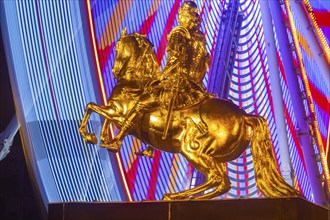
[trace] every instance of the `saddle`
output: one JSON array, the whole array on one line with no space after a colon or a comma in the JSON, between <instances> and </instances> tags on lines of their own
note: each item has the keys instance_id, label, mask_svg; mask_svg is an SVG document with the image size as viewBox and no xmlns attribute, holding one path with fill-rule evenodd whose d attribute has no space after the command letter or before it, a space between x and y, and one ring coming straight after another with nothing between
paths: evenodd
<instances>
[{"instance_id":1,"label":"saddle","mask_svg":"<svg viewBox=\"0 0 330 220\"><path fill-rule=\"evenodd\" d=\"M181 79L181 83L177 83L174 79L168 78L163 80L156 83L153 83L151 87L148 91L150 96L156 100L157 100L161 108L165 109L169 109L169 106L172 100L173 102L173 111L189 108L200 103L208 98L214 97L213 95L208 93L202 86L187 78L185 79ZM175 84L179 85L176 88Z\"/></svg>"}]
</instances>

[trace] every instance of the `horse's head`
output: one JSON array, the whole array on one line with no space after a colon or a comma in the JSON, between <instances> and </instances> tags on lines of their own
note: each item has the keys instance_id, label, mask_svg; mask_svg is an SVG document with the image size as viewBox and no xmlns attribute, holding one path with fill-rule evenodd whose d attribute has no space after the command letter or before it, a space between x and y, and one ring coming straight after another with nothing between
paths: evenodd
<instances>
[{"instance_id":1,"label":"horse's head","mask_svg":"<svg viewBox=\"0 0 330 220\"><path fill-rule=\"evenodd\" d=\"M156 61L154 52L153 51L153 46L149 40L143 35L139 34L135 32L131 34L126 34L126 27L122 32L121 36L115 46L116 54L114 65L112 70L115 77L118 81L136 82L141 85L142 85L147 81L152 78L157 78L160 74L159 67Z\"/></svg>"}]
</instances>

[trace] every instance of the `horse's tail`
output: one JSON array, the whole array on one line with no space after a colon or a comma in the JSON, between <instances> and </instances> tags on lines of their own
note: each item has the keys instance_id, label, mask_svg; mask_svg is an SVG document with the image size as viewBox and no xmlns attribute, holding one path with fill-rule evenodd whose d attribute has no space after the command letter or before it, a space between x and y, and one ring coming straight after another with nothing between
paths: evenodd
<instances>
[{"instance_id":1,"label":"horse's tail","mask_svg":"<svg viewBox=\"0 0 330 220\"><path fill-rule=\"evenodd\" d=\"M267 197L294 196L301 196L300 192L298 191L288 184L285 181L278 171L275 156L272 147L271 137L267 122L263 117L259 116L252 116L250 115L246 117L247 124L252 127L253 132L251 140L251 151L254 163L254 167L256 182L258 189Z\"/></svg>"}]
</instances>

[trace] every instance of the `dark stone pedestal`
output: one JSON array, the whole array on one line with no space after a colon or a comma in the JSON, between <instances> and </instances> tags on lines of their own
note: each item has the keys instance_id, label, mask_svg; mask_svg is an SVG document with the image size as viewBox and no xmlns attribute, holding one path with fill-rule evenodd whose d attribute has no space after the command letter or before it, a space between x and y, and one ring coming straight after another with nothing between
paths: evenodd
<instances>
[{"instance_id":1,"label":"dark stone pedestal","mask_svg":"<svg viewBox=\"0 0 330 220\"><path fill-rule=\"evenodd\" d=\"M244 219L256 219L265 220L269 219L280 220L325 220L329 219L329 209L314 204L302 198L264 198L260 199L237 199L215 200L204 200L176 201L172 202L160 201L128 202L94 203L81 202L63 203L53 203L49 204L49 220L84 220L91 219L95 220L108 219L138 219L145 220L150 219L155 220L162 219L167 220L198 219L202 220L217 219L239 220Z\"/></svg>"}]
</instances>

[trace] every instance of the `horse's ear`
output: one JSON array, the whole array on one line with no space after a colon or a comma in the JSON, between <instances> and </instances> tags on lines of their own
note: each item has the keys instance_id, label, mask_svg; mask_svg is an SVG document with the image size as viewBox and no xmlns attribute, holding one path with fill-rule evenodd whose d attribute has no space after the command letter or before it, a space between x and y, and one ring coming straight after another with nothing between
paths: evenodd
<instances>
[{"instance_id":1,"label":"horse's ear","mask_svg":"<svg viewBox=\"0 0 330 220\"><path fill-rule=\"evenodd\" d=\"M124 37L125 36L127 31L127 27L126 27L122 30L121 35L121 37Z\"/></svg>"}]
</instances>

